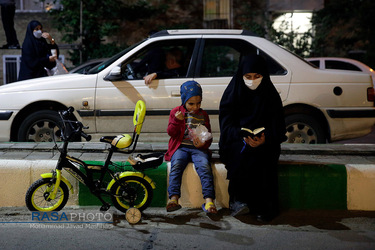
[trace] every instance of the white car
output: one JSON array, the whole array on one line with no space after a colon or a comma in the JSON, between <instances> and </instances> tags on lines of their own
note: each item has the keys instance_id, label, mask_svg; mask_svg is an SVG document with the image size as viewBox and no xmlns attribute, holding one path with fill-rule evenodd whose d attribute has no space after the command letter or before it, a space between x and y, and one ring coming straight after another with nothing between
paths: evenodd
<instances>
[{"instance_id":1,"label":"white car","mask_svg":"<svg viewBox=\"0 0 375 250\"><path fill-rule=\"evenodd\" d=\"M306 60L315 65L320 69L331 69L342 70L357 71L361 71L363 72L371 75L374 83L375 83L375 73L373 69L365 64L359 61L352 59L348 58L332 57L313 57L309 58L306 58Z\"/></svg>"},{"instance_id":2,"label":"white car","mask_svg":"<svg viewBox=\"0 0 375 250\"><path fill-rule=\"evenodd\" d=\"M169 137L166 133L169 113L171 109L181 104L180 95L180 85L187 80L195 80L201 84L204 92L202 106L209 114L216 142L220 131L218 122L219 104L223 92L236 71L240 58L247 54L256 53L264 56L267 60L272 80L280 94L284 106L287 129L288 143L321 143L358 137L370 133L375 121L374 90L370 75L359 72L318 70L307 62L268 40L254 35L248 31L236 30L175 30L159 32L127 49L93 68L85 74L70 74L40 78L0 86L0 141L51 141L54 134L59 135L60 122L57 112L71 106L75 108L75 118L90 128L84 132L95 136L112 135L132 131L132 116L135 104L140 98L146 102L147 110L142 139L148 141L162 140L167 141ZM182 62L184 72L179 77L153 80L150 86L146 86L143 77L149 69L141 63L148 57L157 58L158 53L166 51L177 47L184 55Z\"/></svg>"}]
</instances>

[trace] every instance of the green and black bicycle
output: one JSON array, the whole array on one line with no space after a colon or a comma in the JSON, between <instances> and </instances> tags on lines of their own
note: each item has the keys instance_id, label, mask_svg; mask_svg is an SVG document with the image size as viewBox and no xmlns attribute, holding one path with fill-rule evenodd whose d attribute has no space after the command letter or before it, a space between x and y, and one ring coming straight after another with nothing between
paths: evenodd
<instances>
[{"instance_id":1,"label":"green and black bicycle","mask_svg":"<svg viewBox=\"0 0 375 250\"><path fill-rule=\"evenodd\" d=\"M106 136L101 138L100 141L111 145L109 149L108 155L103 165L99 165L87 164L83 161L79 159L68 155L68 143L79 136L85 138L88 142L92 138L81 130L86 129L81 122L72 119L74 109L71 107L65 111L59 112L61 119L61 138L63 143L61 148L57 147L60 151L60 155L55 169L50 173L41 174L42 178L34 182L27 191L25 199L28 209L32 211L41 211L45 212L61 210L66 204L69 198L69 190L73 190L71 183L60 173L64 169L75 178L84 185L102 202L101 211L106 211L110 208L110 204L105 201L102 197L104 195L110 196L113 205L119 210L126 213L126 218L129 223L137 223L141 218L141 212L149 206L153 197L153 189L155 189L155 183L148 176L143 173L144 169L157 168L163 161L163 154L158 154L138 155L137 158L144 159L137 162L133 162L134 171L115 171L108 167L116 165L110 161L114 152L120 152L130 154L135 150L145 117L146 109L145 103L139 100L136 104L133 120L135 128L132 136L126 134L115 136ZM109 183L105 185L104 177L109 174L111 178Z\"/></svg>"}]
</instances>

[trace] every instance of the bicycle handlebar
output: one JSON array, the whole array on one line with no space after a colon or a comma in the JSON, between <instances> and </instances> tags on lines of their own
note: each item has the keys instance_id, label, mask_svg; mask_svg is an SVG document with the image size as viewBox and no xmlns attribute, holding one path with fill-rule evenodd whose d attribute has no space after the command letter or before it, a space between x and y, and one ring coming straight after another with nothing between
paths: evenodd
<instances>
[{"instance_id":1,"label":"bicycle handlebar","mask_svg":"<svg viewBox=\"0 0 375 250\"><path fill-rule=\"evenodd\" d=\"M91 135L88 135L81 130L83 129L87 129L90 127L84 127L82 123L80 121L76 121L70 120L70 118L74 111L74 108L70 106L67 110L63 111L59 111L60 116L64 126L62 129L62 136L63 140L69 140L73 135L78 134L85 139L87 140L85 141L89 141L92 139ZM70 132L68 135L65 133Z\"/></svg>"},{"instance_id":2,"label":"bicycle handlebar","mask_svg":"<svg viewBox=\"0 0 375 250\"><path fill-rule=\"evenodd\" d=\"M91 135L87 135L87 134L81 131L81 137L82 137L86 139L86 141L90 141L92 138L92 136Z\"/></svg>"},{"instance_id":3,"label":"bicycle handlebar","mask_svg":"<svg viewBox=\"0 0 375 250\"><path fill-rule=\"evenodd\" d=\"M66 110L61 112L62 118L66 119L70 119L68 118L73 114L74 110L75 109L71 106Z\"/></svg>"}]
</instances>

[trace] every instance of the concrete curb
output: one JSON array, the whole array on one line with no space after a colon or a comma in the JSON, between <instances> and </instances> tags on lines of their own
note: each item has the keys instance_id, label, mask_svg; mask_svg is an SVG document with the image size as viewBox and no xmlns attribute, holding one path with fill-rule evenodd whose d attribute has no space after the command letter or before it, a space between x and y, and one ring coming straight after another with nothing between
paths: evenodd
<instances>
[{"instance_id":1,"label":"concrete curb","mask_svg":"<svg viewBox=\"0 0 375 250\"><path fill-rule=\"evenodd\" d=\"M40 174L44 173L48 173L55 168L57 161L55 160L32 160L28 161L24 160L0 160L0 176L2 176L2 180L0 183L0 207L19 206L25 206L25 195L27 190L31 184L35 181L40 178ZM68 205L73 205L77 204L78 198L78 187L77 183L73 177L64 174L73 186L73 188L76 192L70 194Z\"/></svg>"},{"instance_id":2,"label":"concrete curb","mask_svg":"<svg viewBox=\"0 0 375 250\"><path fill-rule=\"evenodd\" d=\"M327 144L317 145L281 144L279 183L280 189L279 194L282 208L311 209L342 209L375 211L375 154L375 144ZM0 175L3 179L0 183L0 207L25 206L24 196L31 183L40 178L41 173L50 172L55 166L59 155L57 150L52 150L54 143L19 143L9 142L0 144ZM186 207L200 207L204 201L202 197L200 181L194 169L193 164L189 164L183 176L181 204ZM108 147L108 144L92 142L77 142L69 144L70 155L85 161L104 161ZM227 207L228 203L226 172L224 165L218 160L218 146L215 142L211 147L213 154L213 168L218 206ZM162 163L166 165L153 178L157 178L156 197L151 205L156 206L164 206L167 199L167 188L169 168L169 163ZM72 184L75 192L70 197L68 204L77 205L98 204L95 197L85 191L73 177L66 173L64 175ZM135 153L160 152L166 152L167 143L146 143L140 142ZM116 153L112 159L113 162L126 162L127 155ZM83 198L90 197L95 201L88 201Z\"/></svg>"},{"instance_id":3,"label":"concrete curb","mask_svg":"<svg viewBox=\"0 0 375 250\"><path fill-rule=\"evenodd\" d=\"M348 210L355 210L374 211L375 209L375 165L371 164L346 164L347 178L347 197Z\"/></svg>"},{"instance_id":4,"label":"concrete curb","mask_svg":"<svg viewBox=\"0 0 375 250\"><path fill-rule=\"evenodd\" d=\"M294 208L299 209L339 209L356 210L375 211L375 164L348 164L344 165L289 162L280 161L280 171L279 175L280 185L280 200L284 209ZM0 207L25 206L24 198L26 191L32 182L40 178L40 174L50 172L56 165L57 160L0 160L0 175L3 179L0 183ZM204 201L201 192L201 185L192 163L185 170L182 181L182 193L181 204L186 207L200 207ZM213 161L213 167L215 186L217 197L216 202L218 206L228 207L228 201L226 173L224 165L218 161ZM80 195L87 195L73 177L66 173L64 175L73 184L74 194L70 193L68 205L85 205L80 200ZM158 180L159 189L155 192L161 192L156 206L164 206L167 199L166 194L167 179L170 166L167 162L167 170L162 173L164 181Z\"/></svg>"}]
</instances>

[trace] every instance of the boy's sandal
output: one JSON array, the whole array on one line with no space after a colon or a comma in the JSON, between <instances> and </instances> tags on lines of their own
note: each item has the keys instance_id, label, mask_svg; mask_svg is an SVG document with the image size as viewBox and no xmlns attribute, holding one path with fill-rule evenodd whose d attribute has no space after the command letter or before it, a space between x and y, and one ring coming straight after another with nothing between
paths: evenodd
<instances>
[{"instance_id":1,"label":"boy's sandal","mask_svg":"<svg viewBox=\"0 0 375 250\"><path fill-rule=\"evenodd\" d=\"M217 210L213 202L210 202L202 204L202 207L203 211L209 214L209 213L214 214L218 213L217 212Z\"/></svg>"},{"instance_id":2,"label":"boy's sandal","mask_svg":"<svg viewBox=\"0 0 375 250\"><path fill-rule=\"evenodd\" d=\"M167 205L166 208L167 212L172 212L180 209L181 208L182 208L180 204L177 204L179 203L175 200L170 200Z\"/></svg>"}]
</instances>

